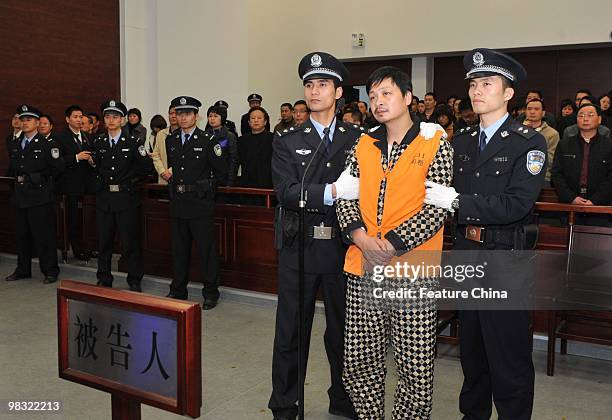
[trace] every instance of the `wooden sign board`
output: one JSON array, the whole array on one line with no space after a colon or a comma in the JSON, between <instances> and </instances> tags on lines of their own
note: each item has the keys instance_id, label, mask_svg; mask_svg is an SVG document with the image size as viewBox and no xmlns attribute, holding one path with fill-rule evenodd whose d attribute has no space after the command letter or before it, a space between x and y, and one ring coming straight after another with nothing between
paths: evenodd
<instances>
[{"instance_id":1,"label":"wooden sign board","mask_svg":"<svg viewBox=\"0 0 612 420\"><path fill-rule=\"evenodd\" d=\"M168 411L194 418L199 418L202 398L201 387L201 310L199 304L190 302L95 286L89 284L66 280L60 283L57 290L59 377L113 394L113 412L122 412L122 405L138 413L124 418L139 418L139 403L143 403Z\"/></svg>"}]
</instances>

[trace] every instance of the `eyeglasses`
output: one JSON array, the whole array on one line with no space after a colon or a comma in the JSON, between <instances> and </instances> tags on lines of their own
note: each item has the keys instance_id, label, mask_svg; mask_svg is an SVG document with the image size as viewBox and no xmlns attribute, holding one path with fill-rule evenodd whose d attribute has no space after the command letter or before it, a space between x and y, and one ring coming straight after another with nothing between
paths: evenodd
<instances>
[{"instance_id":1,"label":"eyeglasses","mask_svg":"<svg viewBox=\"0 0 612 420\"><path fill-rule=\"evenodd\" d=\"M585 117L591 118L597 116L597 113L593 112L589 112L591 113L578 113L577 116L579 118L587 118Z\"/></svg>"}]
</instances>

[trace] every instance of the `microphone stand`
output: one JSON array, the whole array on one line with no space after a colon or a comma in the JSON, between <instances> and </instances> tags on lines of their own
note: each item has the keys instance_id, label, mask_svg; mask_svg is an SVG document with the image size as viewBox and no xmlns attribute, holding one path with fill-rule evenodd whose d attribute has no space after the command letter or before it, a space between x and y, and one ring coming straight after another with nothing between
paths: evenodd
<instances>
[{"instance_id":1,"label":"microphone stand","mask_svg":"<svg viewBox=\"0 0 612 420\"><path fill-rule=\"evenodd\" d=\"M305 211L307 199L307 191L304 190L304 183L306 175L323 142L324 141L320 141L305 169L301 183L299 204L298 202L299 212L298 237L299 235L298 260L298 323L299 327L298 338L298 420L304 420L304 404L305 362L305 355L304 348L305 340L304 297L305 291L305 233Z\"/></svg>"}]
</instances>

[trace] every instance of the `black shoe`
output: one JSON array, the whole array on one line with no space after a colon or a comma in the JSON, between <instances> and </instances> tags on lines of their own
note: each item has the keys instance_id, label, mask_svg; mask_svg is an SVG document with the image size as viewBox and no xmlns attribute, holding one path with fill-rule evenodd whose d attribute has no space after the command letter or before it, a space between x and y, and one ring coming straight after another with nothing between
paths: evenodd
<instances>
[{"instance_id":1,"label":"black shoe","mask_svg":"<svg viewBox=\"0 0 612 420\"><path fill-rule=\"evenodd\" d=\"M141 285L139 284L129 284L129 290L131 291L138 292L142 292Z\"/></svg>"},{"instance_id":2,"label":"black shoe","mask_svg":"<svg viewBox=\"0 0 612 420\"><path fill-rule=\"evenodd\" d=\"M13 272L13 273L6 277L5 280L8 281L14 281L22 279L31 278L31 274L27 275L23 275L16 273L18 272Z\"/></svg>"},{"instance_id":3,"label":"black shoe","mask_svg":"<svg viewBox=\"0 0 612 420\"><path fill-rule=\"evenodd\" d=\"M98 286L112 288L112 283L103 282L102 280L98 280L96 284Z\"/></svg>"},{"instance_id":4,"label":"black shoe","mask_svg":"<svg viewBox=\"0 0 612 420\"><path fill-rule=\"evenodd\" d=\"M43 284L48 284L55 283L57 280L57 276L54 276L48 275L44 277Z\"/></svg>"},{"instance_id":5,"label":"black shoe","mask_svg":"<svg viewBox=\"0 0 612 420\"><path fill-rule=\"evenodd\" d=\"M187 300L188 298L188 293L182 294L178 294L173 292L169 292L166 296L166 297L181 300Z\"/></svg>"},{"instance_id":6,"label":"black shoe","mask_svg":"<svg viewBox=\"0 0 612 420\"><path fill-rule=\"evenodd\" d=\"M202 310L210 310L216 307L218 302L217 300L208 299L204 299L202 306Z\"/></svg>"},{"instance_id":7,"label":"black shoe","mask_svg":"<svg viewBox=\"0 0 612 420\"><path fill-rule=\"evenodd\" d=\"M358 420L358 416L353 407L349 403L348 407L345 403L343 406L333 405L330 403L329 409L329 413L333 415L350 419Z\"/></svg>"}]
</instances>

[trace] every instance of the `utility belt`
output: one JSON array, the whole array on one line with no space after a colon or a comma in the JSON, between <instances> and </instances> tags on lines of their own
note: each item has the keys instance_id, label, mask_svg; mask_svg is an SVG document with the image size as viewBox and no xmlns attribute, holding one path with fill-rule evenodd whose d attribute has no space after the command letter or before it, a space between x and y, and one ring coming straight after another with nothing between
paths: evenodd
<instances>
[{"instance_id":1,"label":"utility belt","mask_svg":"<svg viewBox=\"0 0 612 420\"><path fill-rule=\"evenodd\" d=\"M172 186L173 191L180 194L188 192L193 192L206 193L214 190L214 182L210 180L197 181L199 182L192 184L177 184L173 183Z\"/></svg>"},{"instance_id":2,"label":"utility belt","mask_svg":"<svg viewBox=\"0 0 612 420\"><path fill-rule=\"evenodd\" d=\"M106 189L105 190L109 192L128 192L132 191L132 186L127 184L108 184Z\"/></svg>"},{"instance_id":3,"label":"utility belt","mask_svg":"<svg viewBox=\"0 0 612 420\"><path fill-rule=\"evenodd\" d=\"M298 234L299 226L299 217L297 212L293 211L288 211L281 205L277 205L275 211L274 225L275 227L275 238L274 242L276 250L280 250L285 246L291 247ZM335 227L325 225L323 221L317 226L305 226L305 235L316 240L330 240L340 236L339 230Z\"/></svg>"},{"instance_id":4,"label":"utility belt","mask_svg":"<svg viewBox=\"0 0 612 420\"><path fill-rule=\"evenodd\" d=\"M323 222L318 226L306 226L305 228L306 232L306 236L311 237L318 240L327 240L337 237L338 231L335 227L325 226Z\"/></svg>"},{"instance_id":5,"label":"utility belt","mask_svg":"<svg viewBox=\"0 0 612 420\"><path fill-rule=\"evenodd\" d=\"M33 173L29 174L19 175L15 177L15 183L18 185L28 185L39 186L41 187L48 182L49 178L48 176L44 176L39 173Z\"/></svg>"},{"instance_id":6,"label":"utility belt","mask_svg":"<svg viewBox=\"0 0 612 420\"><path fill-rule=\"evenodd\" d=\"M528 224L526 225L520 225L510 228L500 228L483 226L469 225L459 225L456 230L468 240L483 244L485 248L493 249L497 246L511 247L516 250L527 250L534 249L537 243L538 235L538 226L535 224Z\"/></svg>"}]
</instances>

